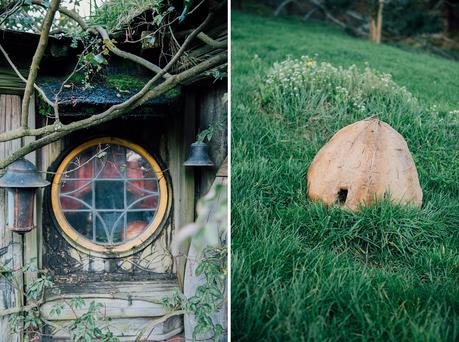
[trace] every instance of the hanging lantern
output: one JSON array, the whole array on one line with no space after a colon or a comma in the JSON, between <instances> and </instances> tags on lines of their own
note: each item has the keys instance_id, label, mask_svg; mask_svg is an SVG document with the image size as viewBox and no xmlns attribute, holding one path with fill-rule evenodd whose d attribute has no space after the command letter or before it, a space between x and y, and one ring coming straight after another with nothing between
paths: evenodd
<instances>
[{"instance_id":1,"label":"hanging lantern","mask_svg":"<svg viewBox=\"0 0 459 342\"><path fill-rule=\"evenodd\" d=\"M422 190L420 186L416 167L406 142L402 136L389 125L376 118L372 117L345 127L337 132L315 157L308 171L308 195L310 199L321 201L328 205L334 204L350 210L356 210L361 205L369 205L376 199L388 195L393 202L400 204L422 205Z\"/></svg>"},{"instance_id":2,"label":"hanging lantern","mask_svg":"<svg viewBox=\"0 0 459 342\"><path fill-rule=\"evenodd\" d=\"M30 231L34 228L34 204L35 194L37 189L49 185L49 182L39 177L37 170L33 163L25 159L20 159L10 164L6 172L0 179L0 187L8 189L8 203L13 206L13 216L9 229L18 233L24 233Z\"/></svg>"},{"instance_id":3,"label":"hanging lantern","mask_svg":"<svg viewBox=\"0 0 459 342\"><path fill-rule=\"evenodd\" d=\"M196 142L191 145L190 150L189 158L185 161L184 166L201 167L209 167L214 166L214 163L211 161L208 153L209 149L207 144L202 142Z\"/></svg>"}]
</instances>

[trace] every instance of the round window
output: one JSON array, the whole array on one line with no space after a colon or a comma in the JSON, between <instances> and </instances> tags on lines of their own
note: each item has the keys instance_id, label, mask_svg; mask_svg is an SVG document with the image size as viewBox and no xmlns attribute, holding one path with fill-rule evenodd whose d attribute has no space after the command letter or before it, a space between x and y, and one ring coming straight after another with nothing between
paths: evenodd
<instances>
[{"instance_id":1,"label":"round window","mask_svg":"<svg viewBox=\"0 0 459 342\"><path fill-rule=\"evenodd\" d=\"M154 235L165 216L168 204L168 189L165 178L158 163L141 146L116 138L102 138L90 141L78 147L66 156L56 172L51 189L53 210L58 223L68 241L78 248L88 251L107 253L120 253L132 251Z\"/></svg>"}]
</instances>

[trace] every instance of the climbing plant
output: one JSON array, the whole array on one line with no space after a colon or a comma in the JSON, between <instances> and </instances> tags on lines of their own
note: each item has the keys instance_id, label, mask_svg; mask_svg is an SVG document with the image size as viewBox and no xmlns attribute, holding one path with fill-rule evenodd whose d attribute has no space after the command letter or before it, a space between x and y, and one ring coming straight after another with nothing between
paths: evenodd
<instances>
[{"instance_id":1,"label":"climbing plant","mask_svg":"<svg viewBox=\"0 0 459 342\"><path fill-rule=\"evenodd\" d=\"M8 315L11 334L20 334L23 338L25 342L32 341L40 341L42 337L46 336L45 332L49 327L53 332L66 331L74 342L88 342L97 339L106 342L116 342L120 340L110 331L110 323L111 319L104 312L104 305L91 301L88 305L83 298L77 297L67 299L60 295L59 291L52 280L44 270L39 271L33 265L36 263L33 260L25 266L18 269L12 269L6 264L0 264L0 277L19 293L19 297L24 297L28 305L0 311L0 317ZM58 317L67 306L73 312L74 318L64 325L58 325L50 322L43 318L40 312L40 307L44 303L45 293L51 293L61 297L62 301L54 305L50 311L50 315ZM29 282L24 291L18 281L27 274L34 277L33 281ZM81 310L86 307L85 313L77 314L77 310Z\"/></svg>"}]
</instances>

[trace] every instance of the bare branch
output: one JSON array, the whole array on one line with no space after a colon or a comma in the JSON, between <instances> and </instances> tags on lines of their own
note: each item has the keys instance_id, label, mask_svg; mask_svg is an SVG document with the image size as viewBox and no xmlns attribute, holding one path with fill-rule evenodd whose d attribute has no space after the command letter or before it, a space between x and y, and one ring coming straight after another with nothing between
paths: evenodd
<instances>
[{"instance_id":1,"label":"bare branch","mask_svg":"<svg viewBox=\"0 0 459 342\"><path fill-rule=\"evenodd\" d=\"M89 29L89 27L81 16L76 12L63 6L59 6L58 11L63 14L77 22L80 27L85 31ZM40 6L46 9L47 5L41 0L32 0L32 4Z\"/></svg>"},{"instance_id":2,"label":"bare branch","mask_svg":"<svg viewBox=\"0 0 459 342\"><path fill-rule=\"evenodd\" d=\"M21 125L26 129L28 129L28 118L30 101L38 73L39 66L47 46L49 37L49 32L57 10L60 2L60 0L52 0L43 22L41 30L42 31L38 45L32 60L30 71L28 76L22 102Z\"/></svg>"},{"instance_id":3,"label":"bare branch","mask_svg":"<svg viewBox=\"0 0 459 342\"><path fill-rule=\"evenodd\" d=\"M158 73L162 71L160 67L152 63L147 60L133 54L124 51L116 47L111 40L107 31L103 28L99 26L96 29L101 36L104 42L104 44L111 52L120 57L133 61L154 72ZM84 31L90 29L82 17L78 15L75 11L68 9L62 6L57 9L61 13L76 21ZM32 3L39 6L46 7L42 0L33 0ZM171 76L168 72L163 73L162 77L167 78Z\"/></svg>"},{"instance_id":4,"label":"bare branch","mask_svg":"<svg viewBox=\"0 0 459 342\"><path fill-rule=\"evenodd\" d=\"M227 61L227 52L225 52L220 54L206 60L193 67L190 68L184 71L179 74L175 75L168 79L169 81L171 78L176 79L177 84L181 84L187 80L191 79L195 76L200 74L217 66L221 65ZM139 106L143 104L150 99L159 96L156 92L156 88L150 89L146 95L135 102L135 107Z\"/></svg>"},{"instance_id":5,"label":"bare branch","mask_svg":"<svg viewBox=\"0 0 459 342\"><path fill-rule=\"evenodd\" d=\"M187 37L183 43L180 48L174 56L167 64L163 69L163 71L157 74L153 79L155 81L164 76L162 75L167 72L178 60L183 54L190 43L205 27L208 24L212 17L214 13L212 12L207 15L207 16L203 22Z\"/></svg>"},{"instance_id":6,"label":"bare branch","mask_svg":"<svg viewBox=\"0 0 459 342\"><path fill-rule=\"evenodd\" d=\"M160 67L154 64L143 58L128 52L123 51L115 46L111 40L108 33L104 28L99 26L100 27L96 27L97 32L100 34L103 40L104 44L107 48L109 50L113 53L118 56L135 62L154 72L154 73L158 73L162 71ZM163 77L167 78L171 76L169 73L165 73Z\"/></svg>"},{"instance_id":7,"label":"bare branch","mask_svg":"<svg viewBox=\"0 0 459 342\"><path fill-rule=\"evenodd\" d=\"M111 52L120 57L133 61L158 74L161 73L161 77L167 78L171 76L167 71L163 72L161 68L153 63L136 55L124 51L116 47L111 40L107 31L100 26L95 29L101 36L104 42L104 44ZM61 13L76 21L83 30L90 30L90 27L86 23L83 18L74 11L61 6L57 9ZM226 46L226 42L224 43L215 41L206 35L200 37L201 40L210 45L214 44L214 47L220 47L222 48ZM198 34L201 32L208 22L213 13L211 12L205 20L198 29L196 34L192 33L191 40ZM42 0L33 0L32 3L43 7L46 7ZM201 5L202 1L196 6L195 9ZM188 44L183 43L186 47ZM216 9L220 8L218 5ZM176 62L175 60L172 65Z\"/></svg>"},{"instance_id":8,"label":"bare branch","mask_svg":"<svg viewBox=\"0 0 459 342\"><path fill-rule=\"evenodd\" d=\"M218 41L213 39L207 35L203 32L200 32L197 36L199 39L208 45L214 48L225 48L227 45L227 41Z\"/></svg>"}]
</instances>

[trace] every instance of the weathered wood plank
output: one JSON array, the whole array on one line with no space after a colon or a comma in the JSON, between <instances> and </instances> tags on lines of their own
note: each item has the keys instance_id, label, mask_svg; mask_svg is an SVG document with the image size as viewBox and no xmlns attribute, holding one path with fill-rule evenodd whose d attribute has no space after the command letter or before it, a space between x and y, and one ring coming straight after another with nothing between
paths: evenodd
<instances>
[{"instance_id":1,"label":"weathered wood plank","mask_svg":"<svg viewBox=\"0 0 459 342\"><path fill-rule=\"evenodd\" d=\"M0 257L0 261L3 265L11 258L9 245L11 241L12 237L11 233L6 229L7 217L7 194L4 189L0 189L0 247L4 251ZM5 309L13 307L15 305L14 298L14 290L6 280L5 278L1 277L0 280L0 309ZM17 336L10 336L9 332L8 317L0 318L0 341L7 341L11 337L13 342L17 340ZM4 132L8 130L6 126L6 96L0 94L0 132ZM7 143L0 144L0 158L5 158L8 154L8 150Z\"/></svg>"},{"instance_id":2,"label":"weathered wood plank","mask_svg":"<svg viewBox=\"0 0 459 342\"><path fill-rule=\"evenodd\" d=\"M114 318L120 318L153 317L163 315L167 312L161 302L162 298L171 296L179 289L178 284L174 281L164 280L162 281L124 282L100 282L79 284L78 286L72 285L61 285L59 288L60 295L47 294L46 299L46 303L40 308L45 318L52 320L68 320L74 318L74 314L67 305L59 317L53 317L49 314L52 308L56 303L63 303L70 298L79 297L83 298L87 305L93 300L106 306L107 314ZM80 310L75 310L79 315L88 309L85 307Z\"/></svg>"},{"instance_id":3,"label":"weathered wood plank","mask_svg":"<svg viewBox=\"0 0 459 342\"><path fill-rule=\"evenodd\" d=\"M138 333L150 322L156 318L139 318L134 320L130 319L113 319L110 323L109 328L115 335L119 337L120 341L134 341ZM142 341L164 341L180 333L183 329L181 319L180 317L173 317L155 327L147 339L143 339ZM68 333L64 330L61 330L54 335L52 341L70 341ZM64 326L69 321L63 321L61 322L56 322L57 325Z\"/></svg>"},{"instance_id":4,"label":"weathered wood plank","mask_svg":"<svg viewBox=\"0 0 459 342\"><path fill-rule=\"evenodd\" d=\"M21 99L19 96L7 95L6 108L6 117L10 119L9 129L13 130L21 127ZM15 270L19 270L24 266L23 245L23 236L18 234L12 233L12 240L14 243L12 250L13 265ZM24 290L24 277L22 271L20 271L15 273L15 280L19 290L15 291L15 305L20 307L24 305L24 298L23 294ZM9 197L7 210L8 214L8 226L14 219L14 208L11 197ZM22 139L16 139L11 142L11 148L10 152L18 150L22 145ZM18 337L21 342L23 337L20 333Z\"/></svg>"},{"instance_id":5,"label":"weathered wood plank","mask_svg":"<svg viewBox=\"0 0 459 342\"><path fill-rule=\"evenodd\" d=\"M195 210L195 187L194 174L192 169L184 167L183 164L189 152L189 146L196 140L195 119L196 96L189 92L186 96L184 105L185 111L182 115L174 118L174 126L172 132L170 132L169 147L170 154L169 167L172 179L173 188L174 210L174 228L179 229L194 220ZM175 262L176 266L177 277L182 288L183 288L185 264L186 264L186 255L190 244L184 244L178 251L174 251L177 255Z\"/></svg>"},{"instance_id":6,"label":"weathered wood plank","mask_svg":"<svg viewBox=\"0 0 459 342\"><path fill-rule=\"evenodd\" d=\"M226 84L222 83L213 87L207 91L200 97L199 106L199 131L205 130L211 125L214 129L214 133L209 144L209 153L212 160L215 164L215 168L207 168L202 170L199 182L199 192L198 196L202 196L206 194L210 188L215 177L216 172L221 166L228 153L228 143L227 112L227 106L223 99L224 95L227 91Z\"/></svg>"},{"instance_id":7,"label":"weathered wood plank","mask_svg":"<svg viewBox=\"0 0 459 342\"><path fill-rule=\"evenodd\" d=\"M141 300L129 299L96 298L92 294L79 295L79 297L85 300L85 305L78 309L73 309L66 304L66 301L72 297L78 297L76 296L72 296L66 299L57 299L51 300L42 305L40 309L42 317L47 320L58 321L67 320L71 320L81 316L88 311L89 306L91 302L103 305L103 310L110 318L131 318L135 319L139 317L154 317L161 316L167 313L163 305ZM52 315L50 310L57 304L63 304L63 309L59 316Z\"/></svg>"},{"instance_id":8,"label":"weathered wood plank","mask_svg":"<svg viewBox=\"0 0 459 342\"><path fill-rule=\"evenodd\" d=\"M134 296L139 296L150 299L160 298L165 294L172 292L178 289L178 283L174 280L157 280L153 281L119 282L112 281L100 282L93 282L81 283L77 285L60 285L59 289L62 295L90 293L93 294L124 294Z\"/></svg>"},{"instance_id":9,"label":"weathered wood plank","mask_svg":"<svg viewBox=\"0 0 459 342\"><path fill-rule=\"evenodd\" d=\"M0 248L5 248L5 253L0 258L0 262L7 263L10 268L15 269L20 269L23 263L22 242L22 237L9 231L7 222L12 220L12 207L8 203L8 196L6 190L0 190ZM19 96L11 95L0 95L0 132L8 131L20 127L20 108L21 100ZM17 290L3 278L0 281L0 309L7 309L22 305L23 299L21 292ZM8 316L0 318L0 333L1 341L15 342L21 340L20 334L10 334L10 328L8 322ZM0 144L0 158L4 158L8 156L17 149L21 147L21 138L16 140ZM19 288L23 289L23 278L21 272L15 272L15 281Z\"/></svg>"},{"instance_id":10,"label":"weathered wood plank","mask_svg":"<svg viewBox=\"0 0 459 342\"><path fill-rule=\"evenodd\" d=\"M37 270L40 266L38 262L39 260L39 237L41 237L37 229L35 229L28 233L24 235L24 263L32 266ZM29 127L35 127L35 96L32 96L31 101L29 107L29 118L28 123ZM34 273L25 273L25 285L29 284L34 281L37 277L37 273L33 272ZM31 161L35 165L37 165L37 152L30 152L25 158ZM23 139L23 145L30 143L36 138L32 137L27 137ZM39 190L37 193L37 197L41 196L43 190ZM35 215L34 223L35 227L37 226L37 215ZM34 205L35 206L34 211L36 214L37 210L37 202L35 202ZM16 105L21 108L20 100Z\"/></svg>"},{"instance_id":11,"label":"weathered wood plank","mask_svg":"<svg viewBox=\"0 0 459 342\"><path fill-rule=\"evenodd\" d=\"M104 282L88 283L77 285L63 285L59 286L60 294L47 296L47 301L41 308L42 317L56 324L64 325L75 318L75 313L79 316L87 311L88 305L93 301L104 305L104 313L113 319L111 329L121 340L130 341L151 321L167 313L165 308L160 301L166 296L171 296L179 289L176 281L169 280L161 281L123 282ZM148 339L150 341L160 341L176 335L183 330L182 317L173 317L154 329ZM83 308L76 310L71 310L66 303L69 298L80 297L84 299L86 304ZM64 303L64 308L58 317L51 315L51 310L56 303ZM64 340L69 336L65 331L56 333L54 341L58 338Z\"/></svg>"}]
</instances>

